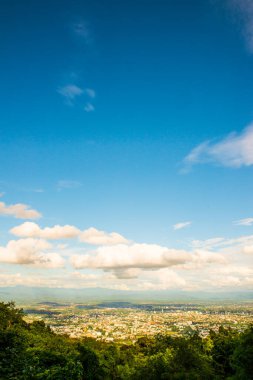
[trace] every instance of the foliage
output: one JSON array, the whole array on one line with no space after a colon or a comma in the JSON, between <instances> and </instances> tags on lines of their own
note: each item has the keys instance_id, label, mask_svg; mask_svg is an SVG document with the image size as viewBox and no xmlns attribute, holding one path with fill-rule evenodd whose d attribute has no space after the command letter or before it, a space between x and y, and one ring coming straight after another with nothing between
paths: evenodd
<instances>
[{"instance_id":1,"label":"foliage","mask_svg":"<svg viewBox=\"0 0 253 380\"><path fill-rule=\"evenodd\" d=\"M116 379L129 380L158 380L162 379L175 380L246 380L253 379L253 327L242 333L221 327L218 332L210 331L209 337L201 338L198 333L183 337L164 336L159 334L154 337L142 337L134 344L119 344L100 342L90 338L75 340L63 335L56 335L43 321L37 321L29 324L24 321L24 315L22 309L16 308L14 303L0 303L0 380L112 380Z\"/></svg>"}]
</instances>

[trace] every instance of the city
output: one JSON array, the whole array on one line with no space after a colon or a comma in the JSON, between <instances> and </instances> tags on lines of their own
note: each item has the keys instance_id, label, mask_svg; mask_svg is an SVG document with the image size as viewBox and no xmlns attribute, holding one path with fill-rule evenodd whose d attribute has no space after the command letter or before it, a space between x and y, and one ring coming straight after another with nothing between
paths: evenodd
<instances>
[{"instance_id":1,"label":"city","mask_svg":"<svg viewBox=\"0 0 253 380\"><path fill-rule=\"evenodd\" d=\"M253 323L253 304L249 302L242 304L215 305L181 304L133 304L125 302L112 302L99 304L81 305L83 304L66 305L49 302L45 302L29 308L27 306L23 308L27 314L26 319L29 323L35 320L42 320L51 327L54 332L61 334L66 334L73 338L89 337L98 340L108 342L130 342L134 343L139 338L145 336L153 336L158 334L178 336L183 335L190 335L197 331L200 336L204 337L208 335L210 330L218 331L220 326L229 327L242 331Z\"/></svg>"}]
</instances>

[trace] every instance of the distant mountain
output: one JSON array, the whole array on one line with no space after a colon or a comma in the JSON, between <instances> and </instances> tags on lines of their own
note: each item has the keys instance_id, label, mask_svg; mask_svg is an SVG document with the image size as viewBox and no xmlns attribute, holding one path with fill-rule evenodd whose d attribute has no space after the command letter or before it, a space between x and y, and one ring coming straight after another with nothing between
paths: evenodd
<instances>
[{"instance_id":1,"label":"distant mountain","mask_svg":"<svg viewBox=\"0 0 253 380\"><path fill-rule=\"evenodd\" d=\"M67 303L83 303L106 302L150 302L154 303L159 302L180 302L184 303L199 302L236 302L253 301L253 291L231 292L191 292L170 290L158 291L133 291L117 290L101 288L88 288L76 289L54 288L29 287L21 286L16 286L14 287L0 287L0 301L8 301L12 300L19 304L35 304L48 302Z\"/></svg>"}]
</instances>

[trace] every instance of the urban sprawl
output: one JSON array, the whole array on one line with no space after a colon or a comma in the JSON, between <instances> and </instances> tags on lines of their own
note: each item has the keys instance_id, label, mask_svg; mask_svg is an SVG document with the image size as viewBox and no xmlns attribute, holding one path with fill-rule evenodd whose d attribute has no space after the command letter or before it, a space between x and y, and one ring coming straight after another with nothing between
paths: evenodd
<instances>
[{"instance_id":1,"label":"urban sprawl","mask_svg":"<svg viewBox=\"0 0 253 380\"><path fill-rule=\"evenodd\" d=\"M193 304L163 304L159 305L151 304L133 304L125 302L112 302L95 305L64 305L52 302L45 302L38 305L30 307L24 306L27 321L42 320L47 324L57 333L66 334L73 338L88 337L107 342L134 342L139 338L145 336L150 336L158 334L182 335L191 334L197 332L204 337L208 335L210 330L218 331L220 326L235 328L241 332L248 326L253 323L253 304L249 303L223 306L215 305L208 306Z\"/></svg>"}]
</instances>

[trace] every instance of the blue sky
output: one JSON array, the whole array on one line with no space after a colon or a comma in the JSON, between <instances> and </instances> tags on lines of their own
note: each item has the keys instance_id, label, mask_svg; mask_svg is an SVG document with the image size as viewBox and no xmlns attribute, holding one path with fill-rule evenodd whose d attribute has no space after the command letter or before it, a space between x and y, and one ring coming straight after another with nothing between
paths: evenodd
<instances>
[{"instance_id":1,"label":"blue sky","mask_svg":"<svg viewBox=\"0 0 253 380\"><path fill-rule=\"evenodd\" d=\"M41 278L40 285L57 286L73 283L76 287L99 286L132 289L169 289L174 286L184 289L210 289L218 285L222 289L232 289L235 285L248 290L253 284L252 258L253 250L253 183L252 179L253 151L253 6L249 0L225 0L221 2L208 0L170 1L141 0L129 1L12 1L2 0L0 29L1 51L0 71L2 92L0 122L0 203L0 239L1 285L14 284L37 285L33 278ZM9 232L19 226L18 233Z\"/></svg>"}]
</instances>

